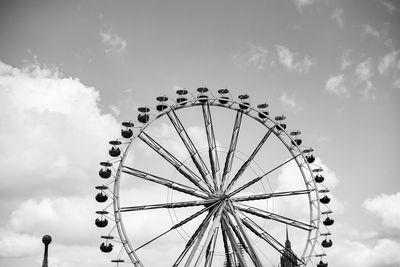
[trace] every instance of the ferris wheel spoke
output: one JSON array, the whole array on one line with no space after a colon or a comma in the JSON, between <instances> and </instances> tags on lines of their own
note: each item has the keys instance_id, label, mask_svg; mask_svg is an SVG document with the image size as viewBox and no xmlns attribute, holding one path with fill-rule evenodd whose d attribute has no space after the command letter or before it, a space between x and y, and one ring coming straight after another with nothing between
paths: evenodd
<instances>
[{"instance_id":1,"label":"ferris wheel spoke","mask_svg":"<svg viewBox=\"0 0 400 267\"><path fill-rule=\"evenodd\" d=\"M238 139L243 113L241 110L237 110L236 116L232 133L232 135L230 143L229 150L226 157L224 167L221 184L221 190L225 189L224 188L227 177L231 170L234 156Z\"/></svg>"},{"instance_id":2,"label":"ferris wheel spoke","mask_svg":"<svg viewBox=\"0 0 400 267\"><path fill-rule=\"evenodd\" d=\"M132 175L139 178L159 184L165 186L174 190L178 191L205 199L209 197L207 194L201 191L191 187L175 182L169 180L158 176L141 171L130 167L124 166L123 167L122 172Z\"/></svg>"},{"instance_id":3,"label":"ferris wheel spoke","mask_svg":"<svg viewBox=\"0 0 400 267\"><path fill-rule=\"evenodd\" d=\"M213 239L218 233L218 232L220 225L220 216L216 217L218 218L214 218L213 224L212 224L207 236L204 244L198 256L195 264L194 267L199 267L203 263L203 259L205 262L204 267L207 263L207 256L209 249L210 245L211 246Z\"/></svg>"},{"instance_id":4,"label":"ferris wheel spoke","mask_svg":"<svg viewBox=\"0 0 400 267\"><path fill-rule=\"evenodd\" d=\"M171 231L180 227L197 217L202 214L206 211L214 207L217 203L215 203L211 205L206 207L190 216L179 222L174 225L170 228L164 232L151 239L151 240L147 242L135 249L135 251L136 251L146 246L151 243L160 238Z\"/></svg>"},{"instance_id":5,"label":"ferris wheel spoke","mask_svg":"<svg viewBox=\"0 0 400 267\"><path fill-rule=\"evenodd\" d=\"M247 196L241 196L233 197L232 196L231 201L236 202L251 201L256 200L260 200L272 198L288 196L292 196L299 195L308 194L316 190L314 189L305 189L303 190L288 191L269 193L255 194Z\"/></svg>"},{"instance_id":6,"label":"ferris wheel spoke","mask_svg":"<svg viewBox=\"0 0 400 267\"><path fill-rule=\"evenodd\" d=\"M241 211L250 214L263 218L272 220L301 229L308 231L310 231L316 228L316 227L296 220L283 216L270 212L266 211L253 207L248 206L243 204L236 204L235 207Z\"/></svg>"},{"instance_id":7,"label":"ferris wheel spoke","mask_svg":"<svg viewBox=\"0 0 400 267\"><path fill-rule=\"evenodd\" d=\"M296 259L299 263L306 264L301 260L293 253L285 249L285 246L283 245L270 234L265 231L258 225L248 217L245 217L242 221L245 226L257 236L261 239L268 243L271 247L278 251L282 256L287 257L287 255L283 252L289 253L290 257L287 258L292 261L292 257ZM292 262L295 263L296 265L296 262Z\"/></svg>"},{"instance_id":8,"label":"ferris wheel spoke","mask_svg":"<svg viewBox=\"0 0 400 267\"><path fill-rule=\"evenodd\" d=\"M269 174L278 169L282 167L299 156L301 155L301 153L296 155L275 167L269 171L260 176L255 178L247 183L240 187L228 194L228 197L230 197L242 191L252 185L258 182L264 178Z\"/></svg>"},{"instance_id":9,"label":"ferris wheel spoke","mask_svg":"<svg viewBox=\"0 0 400 267\"><path fill-rule=\"evenodd\" d=\"M222 207L226 204L224 203L220 205L222 206L221 207L217 214L214 216L214 220L211 226L206 239L198 257L195 264L195 267L199 267L200 265L206 257L207 253L207 249L211 243L213 238L218 232L218 230L220 226L220 224L222 212L224 208Z\"/></svg>"},{"instance_id":10,"label":"ferris wheel spoke","mask_svg":"<svg viewBox=\"0 0 400 267\"><path fill-rule=\"evenodd\" d=\"M218 199L206 199L208 200L191 201L187 201L171 203L165 203L155 204L143 205L127 207L121 207L120 211L123 212L138 211L156 209L160 209L165 208L170 209L188 207L200 206L205 205L209 205L214 203L218 201Z\"/></svg>"},{"instance_id":11,"label":"ferris wheel spoke","mask_svg":"<svg viewBox=\"0 0 400 267\"><path fill-rule=\"evenodd\" d=\"M252 247L250 249L250 244L249 242L245 240L245 232L240 229L239 230L239 225L234 225L233 221L227 216L226 218L228 218L229 225L233 231L235 235L242 247L250 257L252 261L255 265L257 267L262 267L262 266L255 254L255 253Z\"/></svg>"},{"instance_id":12,"label":"ferris wheel spoke","mask_svg":"<svg viewBox=\"0 0 400 267\"><path fill-rule=\"evenodd\" d=\"M227 234L227 230L224 224L222 222L221 224L221 229L222 229L221 233L223 238L223 242L225 253L226 262L226 266L233 267L231 266L236 266L236 264L234 261L233 255L230 246Z\"/></svg>"},{"instance_id":13,"label":"ferris wheel spoke","mask_svg":"<svg viewBox=\"0 0 400 267\"><path fill-rule=\"evenodd\" d=\"M170 120L180 137L187 149L196 167L200 173L203 179L203 180L207 185L209 189L213 192L215 191L210 182L210 173L206 165L197 150L187 132L183 126L175 112L171 109L167 114Z\"/></svg>"},{"instance_id":14,"label":"ferris wheel spoke","mask_svg":"<svg viewBox=\"0 0 400 267\"><path fill-rule=\"evenodd\" d=\"M207 248L206 255L206 260L204 266L205 267L211 267L212 262L214 255L215 248L218 235L219 229L220 228L216 228L214 231L213 235L209 244Z\"/></svg>"},{"instance_id":15,"label":"ferris wheel spoke","mask_svg":"<svg viewBox=\"0 0 400 267\"><path fill-rule=\"evenodd\" d=\"M195 242L196 240L201 239L205 232L212 217L215 213L217 208L213 208L207 215L203 220L202 222L190 238L186 244L184 249L177 259L173 265L173 267L178 266L181 262L187 253L191 248Z\"/></svg>"},{"instance_id":16,"label":"ferris wheel spoke","mask_svg":"<svg viewBox=\"0 0 400 267\"><path fill-rule=\"evenodd\" d=\"M267 140L272 132L274 127L271 127L264 136L259 143L255 149L249 157L243 164L235 175L231 181L228 185L225 191L227 192L234 184L237 180L245 171L259 151L264 144Z\"/></svg>"},{"instance_id":17,"label":"ferris wheel spoke","mask_svg":"<svg viewBox=\"0 0 400 267\"><path fill-rule=\"evenodd\" d=\"M219 171L220 166L219 165L218 155L216 145L215 137L212 120L209 103L208 104L208 100L206 103L202 105L203 114L208 143L209 149L209 158L211 167L212 177L214 182L215 190L218 190L218 180L217 175Z\"/></svg>"},{"instance_id":18,"label":"ferris wheel spoke","mask_svg":"<svg viewBox=\"0 0 400 267\"><path fill-rule=\"evenodd\" d=\"M246 266L248 266L244 259L242 252L240 249L232 231L228 224L226 216L225 215L222 221L222 224L224 224L226 231L227 236L233 249L233 253L235 257L239 262L240 266L248 267Z\"/></svg>"},{"instance_id":19,"label":"ferris wheel spoke","mask_svg":"<svg viewBox=\"0 0 400 267\"><path fill-rule=\"evenodd\" d=\"M185 165L174 156L166 149L156 142L153 138L143 131L139 134L139 138L156 152L170 163L177 170L192 183L205 192L210 192L210 190L201 184L202 180L200 177L199 177Z\"/></svg>"},{"instance_id":20,"label":"ferris wheel spoke","mask_svg":"<svg viewBox=\"0 0 400 267\"><path fill-rule=\"evenodd\" d=\"M237 236L242 236L241 240L241 244L242 242L244 248L249 255L256 267L262 267L262 265L252 245L252 242L248 236L244 228L244 226L233 205L230 201L229 203L229 208L232 215L237 225L238 226L234 226L233 221L228 217L229 218L229 222L232 228Z\"/></svg>"},{"instance_id":21,"label":"ferris wheel spoke","mask_svg":"<svg viewBox=\"0 0 400 267\"><path fill-rule=\"evenodd\" d=\"M217 207L217 211L216 212L213 216L213 221L208 232L208 235L206 239L204 244L208 244L210 241L211 236L210 234L214 232L214 231L219 225L221 219L221 215L224 208L225 204L224 202L220 202L221 204ZM197 239L193 249L192 250L185 264L185 267L189 267L195 255L198 248L207 228L206 228L202 234L200 238ZM196 263L196 265L199 260L199 259L204 258L204 253L205 245L201 250L200 254L197 259Z\"/></svg>"}]
</instances>

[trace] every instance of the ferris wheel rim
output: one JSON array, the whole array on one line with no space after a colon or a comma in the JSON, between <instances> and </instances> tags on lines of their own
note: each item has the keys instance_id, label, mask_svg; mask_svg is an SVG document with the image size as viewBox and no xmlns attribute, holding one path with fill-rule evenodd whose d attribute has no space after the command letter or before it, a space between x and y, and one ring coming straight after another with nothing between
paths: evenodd
<instances>
[{"instance_id":1,"label":"ferris wheel rim","mask_svg":"<svg viewBox=\"0 0 400 267\"><path fill-rule=\"evenodd\" d=\"M117 138L109 143L114 146L110 149L110 156L119 158L110 162L102 162L101 164L106 170L110 166L114 169L113 180L105 185L95 187L103 194L105 190L109 190L108 185L114 183L114 187L112 191L112 196L113 202L108 205L103 211L95 212L101 215L101 220L103 220L103 214L109 214L105 210L112 205L114 212L114 219L115 225L113 229L117 228L120 239L115 241L120 242L127 253L131 262L138 267L144 266L137 255L131 245L124 226L121 212L120 199L120 188L121 174L126 157L130 150L133 142L142 134L147 127L160 117L167 115L178 132L177 125L174 124L174 119L179 122L179 117L174 113L178 110L197 106L202 106L204 119L206 121L205 106L221 107L227 109L236 111L241 116L244 114L260 123L268 129L265 139L268 139L268 134L274 134L286 148L292 156L292 159L271 170L273 171L293 160L296 164L301 173L306 189L313 188L306 192L309 202L309 215L310 225L314 227L309 230L305 245L300 262L306 265L312 257L321 257L321 262L317 265L322 267L326 266L322 261L322 257L327 255L324 252L320 254L315 254L315 248L318 237L325 236L325 240L321 244L323 248L332 246L332 241L326 238L331 232L323 233L320 230L322 215L327 215L333 212L329 209L321 213L321 203L328 204L330 199L326 195L328 189L319 190L317 183L320 183L325 179L318 176L322 168L313 169L311 164L315 159L310 160L307 155L313 151L312 148L302 149L300 147L301 141L294 139L300 132L298 130L290 133L286 128L286 124L277 124L286 118L283 116L278 116L273 119L265 109L269 104L261 104L254 108L248 101L249 96L247 94L239 96L239 100L234 100L227 89L217 90L221 97L214 97L210 91L206 87L196 90L201 94L195 97L190 93L194 98L188 98L188 90L182 90L178 93L179 97L175 103L170 105L165 103L169 98L165 96L156 98L161 104L156 107L158 114L147 115L152 110L146 106L139 109L138 121L142 123L137 133L132 136L132 130L128 128L134 126L133 122L123 122L122 125L127 127L126 131L121 130L122 137L130 141L122 142L126 147L122 152L118 146L122 144ZM109 170L103 172L100 170L99 175L103 178L108 178L110 174ZM253 184L249 183L233 191L233 195ZM333 224L333 220L327 216L323 223L326 226ZM234 178L229 182L227 187L230 187L241 174L237 176L241 168ZM117 260L111 262L124 262L119 255ZM101 237L112 240L114 238L109 235ZM101 247L102 252L108 252L112 250L112 244L109 251L103 251L104 242ZM118 162L118 167L116 170L112 165ZM258 183L261 179L253 179L254 183ZM285 127L278 129L277 125L284 125ZM202 197L202 194L193 194L198 197ZM96 195L97 202L103 202L106 200L98 200ZM320 193L326 194L320 199ZM105 226L99 226L96 218L96 224L99 228ZM210 161L212 170L214 164ZM294 191L290 191L291 194L299 192ZM209 115L211 120L211 113L208 109ZM225 93L229 93L230 97L226 96ZM211 187L208 184L210 191L213 191ZM190 149L189 148L185 142L186 149ZM221 228L223 224L224 218L221 222ZM216 190L217 184L213 184ZM205 93L209 92L212 97ZM214 132L212 137L215 139ZM259 145L264 144L261 141ZM104 224L107 225L107 219ZM210 140L209 147L211 149ZM105 198L107 200L107 192ZM286 225L294 225L286 223ZM314 178L314 171L316 175Z\"/></svg>"},{"instance_id":2,"label":"ferris wheel rim","mask_svg":"<svg viewBox=\"0 0 400 267\"><path fill-rule=\"evenodd\" d=\"M169 107L163 111L157 114L146 123L141 126L139 132L130 140L129 145L126 149L118 168L116 175L116 181L114 189L114 195L116 198L114 211L117 216L116 217L117 227L124 238L126 242L127 247L125 247L129 255L133 255L135 262L140 262L139 258L136 256L125 231L123 223L119 201L119 185L122 167L126 155L129 151L134 140L149 126L160 117L166 116L168 112L203 105L198 99L187 99L184 105L181 103L177 103L173 105L169 105ZM240 107L234 107L234 105L241 105L244 103L230 99L222 99L229 102L229 104L220 104L216 102L222 98L214 97L216 98L207 98L207 101L210 106L225 108L230 110L239 111L251 118L254 119L269 129L273 128L274 126L265 124L269 122L274 125L278 124L268 116L267 119L261 119L251 113L251 111L259 113L260 111L254 108L250 105L247 105L247 111L243 111ZM281 141L292 155L297 165L301 171L303 179L308 190L309 184L305 180L305 176L302 169L301 164L298 159L297 156L301 155L304 158L303 152L299 149L298 150L299 154L296 156L287 141L280 135L284 135L292 140L290 134L284 130L283 130L278 133L273 132L277 138ZM315 245L318 231L315 231L314 237L311 237L311 232L310 230L307 238L306 245L302 254L302 259L309 258L304 256L305 252L309 243L313 248ZM310 203L310 223L315 221L319 226L319 220L316 218L311 218L313 210ZM320 214L319 201L316 201L317 205L317 213ZM314 190L316 199L319 200L319 195L316 189ZM311 172L311 168L305 159L304 161ZM314 189L318 188L314 180ZM311 203L311 196L308 193L309 199Z\"/></svg>"}]
</instances>

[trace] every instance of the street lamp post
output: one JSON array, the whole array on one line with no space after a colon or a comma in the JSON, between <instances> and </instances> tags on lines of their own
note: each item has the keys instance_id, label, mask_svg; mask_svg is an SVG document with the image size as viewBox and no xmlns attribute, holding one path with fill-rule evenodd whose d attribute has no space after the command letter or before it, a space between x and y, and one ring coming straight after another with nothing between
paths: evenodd
<instances>
[{"instance_id":1,"label":"street lamp post","mask_svg":"<svg viewBox=\"0 0 400 267\"><path fill-rule=\"evenodd\" d=\"M43 267L48 267L48 247L52 240L51 236L49 235L45 235L44 237L43 235L42 242L43 242L45 246L44 255L42 266Z\"/></svg>"}]
</instances>

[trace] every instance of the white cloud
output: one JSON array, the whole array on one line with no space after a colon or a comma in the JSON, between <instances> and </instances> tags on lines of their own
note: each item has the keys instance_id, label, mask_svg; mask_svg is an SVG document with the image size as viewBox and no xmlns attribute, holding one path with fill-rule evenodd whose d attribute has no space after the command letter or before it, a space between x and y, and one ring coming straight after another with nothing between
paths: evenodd
<instances>
[{"instance_id":1,"label":"white cloud","mask_svg":"<svg viewBox=\"0 0 400 267\"><path fill-rule=\"evenodd\" d=\"M127 41L121 38L121 37L114 33L109 30L108 31L100 30L100 35L102 42L106 49L105 50L106 54L113 55L119 55L124 52L126 51L127 43Z\"/></svg>"},{"instance_id":2,"label":"white cloud","mask_svg":"<svg viewBox=\"0 0 400 267\"><path fill-rule=\"evenodd\" d=\"M10 228L17 233L34 235L36 233L55 233L58 242L67 245L74 245L91 244L97 235L94 223L96 216L93 212L99 207L94 200L95 191L92 195L85 197L59 197L35 199L29 199L20 204L18 208L11 213L10 220Z\"/></svg>"},{"instance_id":3,"label":"white cloud","mask_svg":"<svg viewBox=\"0 0 400 267\"><path fill-rule=\"evenodd\" d=\"M362 94L364 99L368 100L375 101L376 97L375 93L376 89L376 88L369 79L368 82L367 80L365 86L362 90Z\"/></svg>"},{"instance_id":4,"label":"white cloud","mask_svg":"<svg viewBox=\"0 0 400 267\"><path fill-rule=\"evenodd\" d=\"M382 2L381 2L384 6L388 10L390 14L393 14L394 11L398 9L396 7L392 2L388 1L384 1Z\"/></svg>"},{"instance_id":5,"label":"white cloud","mask_svg":"<svg viewBox=\"0 0 400 267\"><path fill-rule=\"evenodd\" d=\"M112 111L115 116L118 116L121 112L119 108L117 106L113 105L109 105L110 110Z\"/></svg>"},{"instance_id":6,"label":"white cloud","mask_svg":"<svg viewBox=\"0 0 400 267\"><path fill-rule=\"evenodd\" d=\"M389 79L392 79L392 84L394 88L400 88L400 59L398 56L400 51L399 50L395 50L395 51L390 52L385 55L381 58L378 66L378 70L381 75L389 77Z\"/></svg>"},{"instance_id":7,"label":"white cloud","mask_svg":"<svg viewBox=\"0 0 400 267\"><path fill-rule=\"evenodd\" d=\"M294 55L293 54L290 50L283 46L276 46L280 62L280 63L288 69L294 68L293 67L293 59Z\"/></svg>"},{"instance_id":8,"label":"white cloud","mask_svg":"<svg viewBox=\"0 0 400 267\"><path fill-rule=\"evenodd\" d=\"M364 82L372 78L373 75L372 70L371 59L369 58L364 61L359 63L356 68L355 73L357 78L360 82Z\"/></svg>"},{"instance_id":9,"label":"white cloud","mask_svg":"<svg viewBox=\"0 0 400 267\"><path fill-rule=\"evenodd\" d=\"M33 71L19 70L1 62L0 67L0 122L2 126L2 136L0 143L3 158L0 162L0 167L4 170L0 183L0 198L6 198L11 194L15 195L36 196L45 192L49 194L78 194L84 191L82 185L90 183L92 174L96 172L101 157L105 155L108 148L107 141L119 134L119 126L114 117L108 114L102 114L98 106L99 94L94 88L83 85L79 80L70 78L61 78L52 74L46 69L42 69L36 66Z\"/></svg>"},{"instance_id":10,"label":"white cloud","mask_svg":"<svg viewBox=\"0 0 400 267\"><path fill-rule=\"evenodd\" d=\"M276 45L276 49L277 51L280 64L290 71L303 72L309 72L310 67L315 64L315 61L308 56L307 55L301 60L297 60L295 59L296 55L297 54L292 52L287 48L285 47L280 45Z\"/></svg>"},{"instance_id":11,"label":"white cloud","mask_svg":"<svg viewBox=\"0 0 400 267\"><path fill-rule=\"evenodd\" d=\"M102 113L99 107L100 100L98 91L81 83L78 79L64 77L57 71L30 65L20 70L0 61L0 119L1 131L0 148L2 152L0 162L2 173L0 180L0 195L2 214L0 225L0 245L3 249L0 258L1 266L11 257L21 257L29 262L28 256L38 255L38 244L42 251L41 235L51 232L55 239L54 245L62 243L71 254L79 254L83 244L93 245L93 240L97 241L98 234L94 233L95 203L92 195L88 196L88 188L94 196L94 186L98 183L97 174L100 166L98 162L107 158L108 140L118 137L120 127L113 116ZM84 250L92 256L96 250L98 256L98 250L95 245L92 250ZM74 266L74 258L61 266ZM62 250L51 255L62 258ZM94 258L88 261L96 262ZM95 263L91 266L99 266Z\"/></svg>"},{"instance_id":12,"label":"white cloud","mask_svg":"<svg viewBox=\"0 0 400 267\"><path fill-rule=\"evenodd\" d=\"M261 70L262 69L264 69L266 62L268 54L268 50L265 48L261 46L257 46L250 43L249 44L249 50L243 53L236 54L232 57L234 64L240 67L244 67L251 66Z\"/></svg>"},{"instance_id":13,"label":"white cloud","mask_svg":"<svg viewBox=\"0 0 400 267\"><path fill-rule=\"evenodd\" d=\"M313 4L319 2L319 0L293 0L293 1L297 6L299 8L305 7Z\"/></svg>"},{"instance_id":14,"label":"white cloud","mask_svg":"<svg viewBox=\"0 0 400 267\"><path fill-rule=\"evenodd\" d=\"M252 47L252 49L250 53L250 56L248 60L248 64L252 64L253 65L257 68L259 69L263 69L265 64L268 53L268 50L263 47L259 46L254 46L256 47Z\"/></svg>"},{"instance_id":15,"label":"white cloud","mask_svg":"<svg viewBox=\"0 0 400 267\"><path fill-rule=\"evenodd\" d=\"M382 224L387 227L396 229L400 231L400 223L399 225L400 217L400 192L390 195L382 194L373 198L366 200L363 204L364 207L376 216L382 219Z\"/></svg>"},{"instance_id":16,"label":"white cloud","mask_svg":"<svg viewBox=\"0 0 400 267\"><path fill-rule=\"evenodd\" d=\"M328 136L320 136L318 139L319 141L324 142L328 142L332 141L332 137Z\"/></svg>"},{"instance_id":17,"label":"white cloud","mask_svg":"<svg viewBox=\"0 0 400 267\"><path fill-rule=\"evenodd\" d=\"M355 70L355 74L358 82L362 85L363 85L362 94L364 98L364 99L371 100L375 100L376 97L374 93L376 91L376 87L372 83L371 79L373 76L371 58L369 58L364 61L360 62L357 66Z\"/></svg>"},{"instance_id":18,"label":"white cloud","mask_svg":"<svg viewBox=\"0 0 400 267\"><path fill-rule=\"evenodd\" d=\"M400 218L400 212L398 208L400 204L400 192L390 195L382 194L364 201L363 206L365 208L373 214L381 219L382 224L377 227L373 230L368 230L362 231L357 228L353 228L344 224L337 224L334 233L334 246L328 250L328 257L330 265L341 267L348 266L349 261L354 267L390 267L399 266L400 262L400 256L398 252L400 249L400 242L394 238L400 229L398 222ZM380 238L379 229L382 229L382 225L389 228L393 238ZM365 218L367 221L369 218Z\"/></svg>"},{"instance_id":19,"label":"white cloud","mask_svg":"<svg viewBox=\"0 0 400 267\"><path fill-rule=\"evenodd\" d=\"M398 79L393 82L393 86L398 89L400 89L400 79Z\"/></svg>"},{"instance_id":20,"label":"white cloud","mask_svg":"<svg viewBox=\"0 0 400 267\"><path fill-rule=\"evenodd\" d=\"M349 266L350 261L352 266L357 267L390 267L399 266L400 262L400 256L398 252L400 249L400 243L389 239L379 239L375 244L369 245L364 242L346 240L343 242L337 241L329 251L330 265L341 267Z\"/></svg>"},{"instance_id":21,"label":"white cloud","mask_svg":"<svg viewBox=\"0 0 400 267\"><path fill-rule=\"evenodd\" d=\"M339 26L342 27L344 26L343 17L343 9L339 8L335 8L335 9L331 15L331 18L337 23L338 23Z\"/></svg>"},{"instance_id":22,"label":"white cloud","mask_svg":"<svg viewBox=\"0 0 400 267\"><path fill-rule=\"evenodd\" d=\"M358 229L349 229L348 235L347 237L352 239L350 240L369 240L374 239L379 237L379 233L375 231L361 231Z\"/></svg>"},{"instance_id":23,"label":"white cloud","mask_svg":"<svg viewBox=\"0 0 400 267\"><path fill-rule=\"evenodd\" d=\"M377 39L379 39L381 36L379 32L372 27L372 26L368 24L364 24L362 30L362 36L366 36L368 35L373 37Z\"/></svg>"},{"instance_id":24,"label":"white cloud","mask_svg":"<svg viewBox=\"0 0 400 267\"><path fill-rule=\"evenodd\" d=\"M350 228L346 232L342 231L337 231L339 236L333 246L329 251L329 256L330 262L333 266L346 267L350 261L354 267L390 267L399 266L400 262L400 256L398 252L400 251L400 243L393 238L379 238L379 233L375 231L362 231ZM400 230L399 222L400 218L400 211L398 208L400 205L400 192L390 195L382 194L364 201L363 207L376 216L381 219L382 225L391 229L392 236L396 236L396 231ZM342 225L337 227L344 227ZM382 229L380 227L376 229Z\"/></svg>"},{"instance_id":25,"label":"white cloud","mask_svg":"<svg viewBox=\"0 0 400 267\"><path fill-rule=\"evenodd\" d=\"M398 49L397 51L393 51L387 54L381 58L378 67L379 72L383 75L387 75L389 71L389 70L398 68L400 71L400 60L399 62L395 62L397 61L397 57L399 53Z\"/></svg>"},{"instance_id":26,"label":"white cloud","mask_svg":"<svg viewBox=\"0 0 400 267\"><path fill-rule=\"evenodd\" d=\"M3 228L0 228L0 236L1 234L0 243L0 247L2 248L0 251L0 258L19 258L37 255L42 251L42 245L39 238L28 234L22 234L9 231Z\"/></svg>"},{"instance_id":27,"label":"white cloud","mask_svg":"<svg viewBox=\"0 0 400 267\"><path fill-rule=\"evenodd\" d=\"M347 49L349 50L344 51L341 56L340 59L340 64L341 70L344 70L351 66L353 63L349 58L352 51L353 50Z\"/></svg>"},{"instance_id":28,"label":"white cloud","mask_svg":"<svg viewBox=\"0 0 400 267\"><path fill-rule=\"evenodd\" d=\"M334 76L330 76L325 85L325 90L329 92L330 93L332 93L342 97L350 97L350 93L348 89L343 85L344 81L344 76L341 74Z\"/></svg>"},{"instance_id":29,"label":"white cloud","mask_svg":"<svg viewBox=\"0 0 400 267\"><path fill-rule=\"evenodd\" d=\"M373 245L368 245L362 242L346 240L342 243L335 247L333 247L329 254L329 258L333 259L334 266L348 266L349 262L351 262L351 265L357 267L385 267L383 266L392 267L400 265L400 256L398 252L400 249L400 243L393 240L387 239L380 239Z\"/></svg>"},{"instance_id":30,"label":"white cloud","mask_svg":"<svg viewBox=\"0 0 400 267\"><path fill-rule=\"evenodd\" d=\"M388 38L384 40L384 45L388 47L393 50L395 49L394 47L393 40L390 38Z\"/></svg>"},{"instance_id":31,"label":"white cloud","mask_svg":"<svg viewBox=\"0 0 400 267\"><path fill-rule=\"evenodd\" d=\"M283 105L287 106L289 108L295 112L297 112L303 109L302 107L301 107L296 103L295 96L296 95L292 94L290 96L285 93L283 93L279 98Z\"/></svg>"}]
</instances>

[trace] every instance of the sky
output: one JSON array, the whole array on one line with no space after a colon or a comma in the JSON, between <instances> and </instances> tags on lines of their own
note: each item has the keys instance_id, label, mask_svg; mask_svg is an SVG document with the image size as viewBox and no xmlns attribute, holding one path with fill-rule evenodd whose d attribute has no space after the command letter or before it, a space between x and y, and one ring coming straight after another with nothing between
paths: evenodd
<instances>
[{"instance_id":1,"label":"sky","mask_svg":"<svg viewBox=\"0 0 400 267\"><path fill-rule=\"evenodd\" d=\"M219 88L228 88L233 98L245 93L249 95L251 104L268 103L272 115L286 115L289 129L301 129L303 142L314 148L319 164L324 167L333 202L331 206L336 223L330 229L334 246L326 250L329 266L391 266L400 266L400 185L398 174L400 81L400 2L387 0L367 0L207 1L20 1L4 1L0 2L0 161L0 248L0 266L40 266L43 250L41 238L45 233L53 236L49 258L51 266L112 266L107 255L102 254L98 248L102 231L94 226L95 212L100 207L94 200L94 186L98 184L98 163L107 158L108 141L119 137L121 121L136 120L138 106L155 106L157 96L164 95L175 98L175 91L184 88L195 94L198 87L207 87L215 94ZM197 144L204 144L204 134L198 133L203 121L190 113L184 119L191 135L199 137ZM168 140L172 126L161 120L152 131L173 148L174 140ZM277 173L277 188L285 188L291 166ZM128 183L122 188L125 194L135 194L146 201L146 194ZM132 163L144 156L157 161L138 147L138 152L132 152ZM129 230L136 231L153 217L144 213L140 222ZM250 125L244 137L251 137L262 130ZM232 122L220 119L222 129L231 129ZM222 146L225 139L216 139Z\"/></svg>"}]
</instances>

